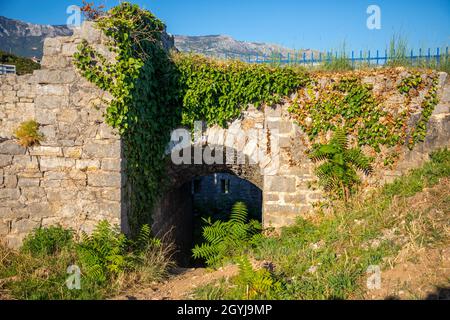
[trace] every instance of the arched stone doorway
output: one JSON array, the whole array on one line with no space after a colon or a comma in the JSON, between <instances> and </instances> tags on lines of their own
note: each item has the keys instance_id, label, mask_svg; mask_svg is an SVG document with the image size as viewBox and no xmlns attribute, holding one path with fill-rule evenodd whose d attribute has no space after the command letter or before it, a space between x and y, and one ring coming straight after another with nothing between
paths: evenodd
<instances>
[{"instance_id":1,"label":"arched stone doorway","mask_svg":"<svg viewBox=\"0 0 450 320\"><path fill-rule=\"evenodd\" d=\"M240 180L240 184L247 187L253 193L255 193L254 198L259 199L259 203L253 211L259 211L259 220L262 220L263 214L263 191L264 178L258 165L251 163L247 156L244 163L240 164L214 164L210 165L204 164L189 164L175 165L167 158L168 185L160 201L153 212L153 232L160 237L168 233L171 233L171 238L177 246L177 252L176 257L180 265L189 265L190 259L191 249L193 245L194 229L194 201L195 181L201 179L207 179L219 175L222 177L230 177L235 183ZM217 181L217 186L218 190L222 188L221 182ZM239 199L239 194L235 199ZM231 188L231 184L227 187Z\"/></svg>"}]
</instances>

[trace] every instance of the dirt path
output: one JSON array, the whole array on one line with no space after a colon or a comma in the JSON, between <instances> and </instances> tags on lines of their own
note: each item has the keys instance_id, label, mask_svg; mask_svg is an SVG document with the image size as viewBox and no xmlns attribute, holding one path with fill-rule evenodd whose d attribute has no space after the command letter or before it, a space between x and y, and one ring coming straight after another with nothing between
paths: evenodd
<instances>
[{"instance_id":1,"label":"dirt path","mask_svg":"<svg viewBox=\"0 0 450 320\"><path fill-rule=\"evenodd\" d=\"M155 284L153 287L140 289L135 289L132 291L114 298L117 300L172 300L189 299L189 296L194 289L213 282L222 278L228 278L238 274L238 269L236 265L231 265L219 269L215 271L201 268L189 269L184 269L180 268L176 270L176 274L163 283Z\"/></svg>"}]
</instances>

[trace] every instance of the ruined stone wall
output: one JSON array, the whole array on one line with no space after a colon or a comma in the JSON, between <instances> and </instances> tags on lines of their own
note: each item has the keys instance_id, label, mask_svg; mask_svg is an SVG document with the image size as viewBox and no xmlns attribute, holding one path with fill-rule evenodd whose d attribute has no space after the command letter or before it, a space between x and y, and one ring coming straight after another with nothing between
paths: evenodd
<instances>
[{"instance_id":1,"label":"ruined stone wall","mask_svg":"<svg viewBox=\"0 0 450 320\"><path fill-rule=\"evenodd\" d=\"M77 45L83 38L87 38L90 42L102 46L102 40L99 33L89 28L84 28L73 36L46 39L41 70L35 71L33 75L19 76L12 75L0 76L0 239L6 240L8 245L14 247L19 246L24 236L34 228L58 224L77 230L90 231L98 221L106 219L115 224L120 224L122 215L125 215L122 194L123 176L120 138L104 123L103 112L108 96L96 88L76 73L71 61ZM25 148L18 145L13 133L20 123L32 119L40 123L40 132L45 136L40 146Z\"/></svg>"},{"instance_id":2,"label":"ruined stone wall","mask_svg":"<svg viewBox=\"0 0 450 320\"><path fill-rule=\"evenodd\" d=\"M124 159L120 137L104 123L103 113L110 97L78 75L72 63L72 56L82 39L86 39L108 58L111 58L102 35L89 24L85 25L72 36L46 39L41 69L27 76L0 76L0 239L15 247L19 246L24 236L34 228L58 224L78 230L90 231L98 221L105 219L127 231L127 215L128 199L125 189ZM232 173L251 182L263 190L263 222L265 226L279 227L293 222L295 218L310 211L316 201L322 198L323 194L319 189L311 189L311 183L315 181L314 167L305 154L308 147L306 136L295 123L288 111L289 98L284 103L257 109L251 106L225 129L217 127L208 128L205 133L207 146L227 146L253 160L258 153L263 152L252 164L234 164L170 167L168 171L169 178L175 191L196 176L218 172ZM449 145L449 126L450 86L445 84L445 74L441 74L439 95L441 100L430 120L428 134L425 142L418 144L412 152L405 147L399 150L399 160L393 168L381 168L371 177L365 181L367 186L374 186L389 181L426 160L430 151ZM164 197L155 211L155 231L163 231L183 220L182 216L189 206L189 200L169 191L169 197ZM39 147L24 148L18 145L13 133L20 123L31 119L36 120L41 126L40 130L46 138ZM178 201L179 209L174 215L172 210ZM399 98L393 95L392 100Z\"/></svg>"}]
</instances>

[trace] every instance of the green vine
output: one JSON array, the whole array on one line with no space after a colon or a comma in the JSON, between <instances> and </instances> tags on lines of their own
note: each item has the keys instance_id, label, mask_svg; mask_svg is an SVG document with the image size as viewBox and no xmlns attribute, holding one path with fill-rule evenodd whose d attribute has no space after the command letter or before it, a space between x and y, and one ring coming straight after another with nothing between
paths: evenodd
<instances>
[{"instance_id":1,"label":"green vine","mask_svg":"<svg viewBox=\"0 0 450 320\"><path fill-rule=\"evenodd\" d=\"M177 126L181 119L181 105L179 101L177 73L161 43L161 34L165 28L164 24L149 12L128 3L122 3L97 20L96 25L110 40L109 49L115 56L114 61L110 61L92 47L85 40L79 47L79 51L74 55L75 64L85 78L111 94L113 98L106 110L105 118L108 124L119 131L124 142L124 154L127 161L127 177L131 187L129 193L131 209L129 220L131 230L135 233L139 226L151 222L151 213L160 191L162 178L165 172L165 165L162 158L171 130Z\"/></svg>"},{"instance_id":2,"label":"green vine","mask_svg":"<svg viewBox=\"0 0 450 320\"><path fill-rule=\"evenodd\" d=\"M433 76L431 87L425 97L422 103L422 110L419 121L417 123L412 133L411 138L408 145L411 150L416 143L424 141L426 136L427 130L427 126L431 116L435 108L439 101L437 94L439 81L437 76Z\"/></svg>"},{"instance_id":3,"label":"green vine","mask_svg":"<svg viewBox=\"0 0 450 320\"><path fill-rule=\"evenodd\" d=\"M372 85L364 84L357 76L345 77L334 83L322 86L301 69L288 67L248 64L236 61L217 61L199 56L179 53L170 54L164 49L161 38L166 26L150 12L130 3L124 2L97 18L95 24L109 39L108 46L111 54L103 55L84 40L79 46L79 50L74 56L74 63L84 77L98 87L110 93L112 97L106 109L105 121L120 133L124 144L124 157L126 158L130 205L129 222L132 231L135 235L141 225L151 223L151 214L160 196L165 190L166 163L163 156L171 131L181 125L192 127L194 121L201 120L224 127L231 121L239 117L249 104L258 105L278 103L304 87L306 92L293 102L289 110L313 142L320 135L344 126L349 134L357 137L359 146L368 145L379 151L381 145L393 146L405 144L407 137L407 122L410 117L410 109L394 114L386 112L374 96ZM415 128L410 131L409 147L425 138L427 124L437 102L437 77L434 76L431 87L423 102L421 116ZM403 80L397 89L409 97L414 90L425 86L423 79L414 75Z\"/></svg>"},{"instance_id":4,"label":"green vine","mask_svg":"<svg viewBox=\"0 0 450 320\"><path fill-rule=\"evenodd\" d=\"M249 64L237 61L220 62L197 55L183 54L175 54L174 60L180 75L180 81L183 99L183 115L182 124L191 127L196 120L203 120L212 125L217 124L224 127L231 121L239 117L248 104L253 104L257 107L264 103L270 104L279 103L282 98L287 96L309 82L309 75L300 69L296 69L288 67L275 67L267 65L262 65Z\"/></svg>"},{"instance_id":5,"label":"green vine","mask_svg":"<svg viewBox=\"0 0 450 320\"><path fill-rule=\"evenodd\" d=\"M356 76L340 78L337 82L332 82L323 86L318 85L317 81L311 81L306 92L291 104L289 110L302 128L306 133L311 141L315 141L319 136L342 126L346 128L346 133L357 137L359 146L367 145L373 147L379 153L381 145L392 147L406 144L411 148L418 142L423 140L426 134L426 126L435 107L438 102L437 95L437 77L432 74L430 87L423 101L420 119L414 128L411 128L409 134L411 138L408 141L408 123L411 113L410 106L412 90L426 87L424 81L419 74L414 74L402 80L398 87L399 92L406 95L405 110L397 113L385 110L383 103L374 97L372 85L364 83Z\"/></svg>"},{"instance_id":6,"label":"green vine","mask_svg":"<svg viewBox=\"0 0 450 320\"><path fill-rule=\"evenodd\" d=\"M181 125L192 127L194 121L203 120L210 124L224 125L238 117L248 104L252 103L257 106L265 102L271 104L279 101L305 84L309 80L306 73L289 68L277 68L266 66L254 66L239 62L222 63L197 56L182 54L170 54L164 50L161 40L165 25L150 12L130 3L124 2L98 18L94 24L110 39L108 46L114 58L110 59L93 48L86 40L79 45L79 50L74 56L75 64L83 76L98 87L110 93L113 98L106 109L105 119L108 124L119 131L124 142L124 155L126 159L128 182L131 188L129 193L130 205L129 222L132 232L136 233L141 225L151 223L151 214L158 199L164 190L164 178L166 174L166 162L162 158L172 130Z\"/></svg>"}]
</instances>

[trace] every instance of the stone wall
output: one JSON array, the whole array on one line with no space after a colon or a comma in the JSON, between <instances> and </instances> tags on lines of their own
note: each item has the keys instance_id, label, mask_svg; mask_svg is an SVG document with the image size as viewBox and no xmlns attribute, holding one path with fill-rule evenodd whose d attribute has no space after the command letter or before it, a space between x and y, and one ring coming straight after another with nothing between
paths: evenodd
<instances>
[{"instance_id":1,"label":"stone wall","mask_svg":"<svg viewBox=\"0 0 450 320\"><path fill-rule=\"evenodd\" d=\"M115 224L120 224L126 214L122 194L123 176L120 138L103 122L103 112L108 96L79 76L72 65L71 58L83 36L92 43L102 46L102 40L98 32L85 28L74 36L46 39L41 70L35 71L33 75L20 76L10 75L0 77L0 238L5 240L9 246L15 247L19 246L24 236L34 228L58 224L75 229L89 232L99 220L106 219ZM36 120L40 125L40 132L45 136L40 146L23 148L15 141L13 131L23 122L32 119Z\"/></svg>"},{"instance_id":2,"label":"stone wall","mask_svg":"<svg viewBox=\"0 0 450 320\"><path fill-rule=\"evenodd\" d=\"M0 76L0 238L13 247L19 246L24 236L36 227L58 224L75 229L90 231L98 221L105 219L127 231L127 198L121 140L104 122L103 113L110 97L78 75L72 63L72 56L81 40L85 39L111 60L104 37L88 23L72 36L46 39L41 69L27 76ZM155 210L154 232L163 231L184 220L182 216L189 206L184 196L175 197L177 190L196 176L219 172L227 172L248 180L263 190L263 222L265 226L279 227L293 222L296 217L310 211L314 203L323 196L320 190L313 190L310 186L316 178L313 173L314 167L305 154L308 144L306 136L293 121L288 111L290 99L286 99L284 103L257 109L251 106L243 114L241 118L229 124L228 128L210 127L205 131L206 143L202 147L228 147L247 162L210 165L188 165L180 166L168 165L169 191ZM399 161L395 167L381 169L366 182L366 186L375 186L391 180L408 169L419 165L426 160L430 151L449 145L449 126L450 86L445 84L445 74L441 74L440 93L441 101L430 120L427 139L410 152L405 146L399 152ZM39 147L21 148L14 139L14 131L22 122L33 118L41 125L40 130L46 138ZM383 75L381 81L388 82Z\"/></svg>"}]
</instances>

